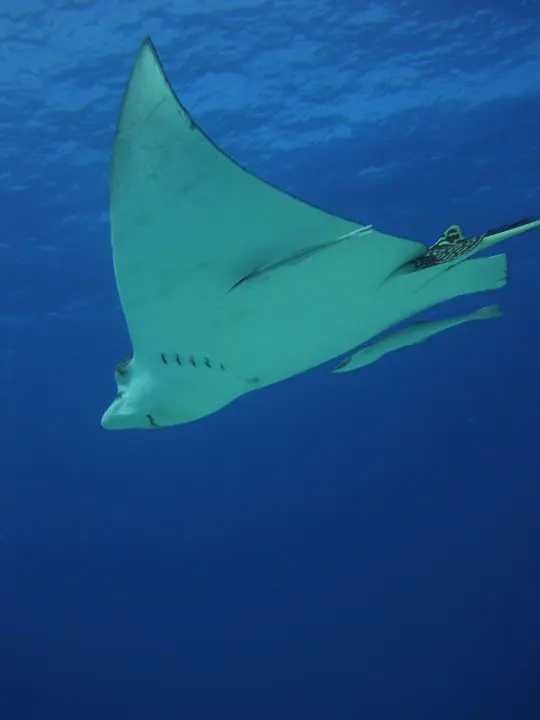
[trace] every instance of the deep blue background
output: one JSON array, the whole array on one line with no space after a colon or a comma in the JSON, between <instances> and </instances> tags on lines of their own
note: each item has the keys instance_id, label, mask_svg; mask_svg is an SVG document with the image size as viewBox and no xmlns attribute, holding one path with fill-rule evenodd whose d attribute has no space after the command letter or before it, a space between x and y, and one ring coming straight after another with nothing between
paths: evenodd
<instances>
[{"instance_id":1,"label":"deep blue background","mask_svg":"<svg viewBox=\"0 0 540 720\"><path fill-rule=\"evenodd\" d=\"M393 0L387 3L244 0L152 2L57 2L53 9L36 0L0 2L0 403L0 716L2 720L241 719L428 720L537 720L540 716L540 491L539 402L540 232L507 243L511 264L509 287L485 300L503 302L503 319L460 328L351 375L332 376L326 367L249 396L199 423L153 433L105 433L98 424L114 390L113 365L130 350L112 275L107 222L108 160L121 93L141 38L151 32L173 84L198 121L228 152L265 178L330 210L427 242L455 221L470 233L540 212L540 5L537 1L476 3ZM434 314L476 307L485 298L458 300Z\"/></svg>"}]
</instances>

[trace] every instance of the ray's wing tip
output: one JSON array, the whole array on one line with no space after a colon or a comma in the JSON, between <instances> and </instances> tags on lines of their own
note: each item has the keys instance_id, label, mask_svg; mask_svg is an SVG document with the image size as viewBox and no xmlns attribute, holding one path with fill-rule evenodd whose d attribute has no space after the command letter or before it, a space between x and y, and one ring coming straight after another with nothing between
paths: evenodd
<instances>
[{"instance_id":1,"label":"ray's wing tip","mask_svg":"<svg viewBox=\"0 0 540 720\"><path fill-rule=\"evenodd\" d=\"M161 62L155 46L150 36L146 34L140 44L135 64L137 64L146 57L160 67L161 67Z\"/></svg>"},{"instance_id":2,"label":"ray's wing tip","mask_svg":"<svg viewBox=\"0 0 540 720\"><path fill-rule=\"evenodd\" d=\"M145 35L140 45L139 50L139 55L143 55L145 53L149 53L155 61L159 63L159 57L155 46L152 40L150 35Z\"/></svg>"}]
</instances>

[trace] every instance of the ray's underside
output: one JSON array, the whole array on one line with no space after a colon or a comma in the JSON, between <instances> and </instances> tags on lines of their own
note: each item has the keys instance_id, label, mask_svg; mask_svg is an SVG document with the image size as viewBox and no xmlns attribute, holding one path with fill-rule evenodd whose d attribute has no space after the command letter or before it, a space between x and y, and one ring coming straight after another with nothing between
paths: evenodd
<instances>
[{"instance_id":1,"label":"ray's underside","mask_svg":"<svg viewBox=\"0 0 540 720\"><path fill-rule=\"evenodd\" d=\"M431 247L331 214L288 195L247 171L223 152L203 132L179 102L163 70L151 41L147 38L140 49L124 96L114 146L111 175L111 231L116 280L136 360L147 382L164 383L161 373L172 364L180 371L206 369L206 380L194 375L182 392L203 416L226 404L220 399L212 410L212 395L228 397L221 387L230 382L231 399L249 390L288 378L346 353L421 310L457 296L501 287L506 281L506 260L503 255L470 260L475 251L539 225L539 221L522 221L470 238L465 237L458 226L451 226ZM113 412L126 407L130 390L125 386ZM180 390L175 397L170 379L169 403L182 404ZM142 413L141 402L133 400L130 405ZM221 380L210 371L222 367ZM168 408L168 415L174 418L174 408ZM200 365L189 358L202 358Z\"/></svg>"}]
</instances>

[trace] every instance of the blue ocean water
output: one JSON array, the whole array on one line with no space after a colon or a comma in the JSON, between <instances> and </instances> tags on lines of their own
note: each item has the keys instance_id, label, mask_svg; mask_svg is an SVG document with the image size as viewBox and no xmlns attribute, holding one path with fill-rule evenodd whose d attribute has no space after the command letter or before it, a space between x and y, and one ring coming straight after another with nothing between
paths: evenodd
<instances>
[{"instance_id":1,"label":"blue ocean water","mask_svg":"<svg viewBox=\"0 0 540 720\"><path fill-rule=\"evenodd\" d=\"M325 367L248 396L201 422L158 432L106 433L98 422L114 392L113 367L130 349L112 272L108 222L108 162L122 93L141 39L150 33L177 93L207 133L237 160L273 183L327 209L429 244L452 222L471 234L540 212L540 2L534 0L477 2L410 0L169 0L55 0L0 0L0 718L4 720L205 720L218 717L239 720L474 720L537 720L540 715L540 494L539 403L540 231L506 242L511 270L508 287L486 298L503 302L504 318L454 329L425 344L398 352L357 373L336 377ZM440 309L446 314L478 306L484 299L466 298Z\"/></svg>"}]
</instances>

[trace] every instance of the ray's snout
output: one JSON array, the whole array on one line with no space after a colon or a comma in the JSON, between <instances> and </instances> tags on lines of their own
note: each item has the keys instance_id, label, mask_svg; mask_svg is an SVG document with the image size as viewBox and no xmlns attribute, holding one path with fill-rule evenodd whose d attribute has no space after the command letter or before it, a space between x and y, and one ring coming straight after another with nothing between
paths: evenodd
<instances>
[{"instance_id":1,"label":"ray's snout","mask_svg":"<svg viewBox=\"0 0 540 720\"><path fill-rule=\"evenodd\" d=\"M104 429L111 430L133 429L141 426L140 419L137 415L130 412L124 407L121 401L114 401L105 412L101 419L101 425Z\"/></svg>"}]
</instances>

